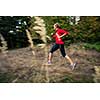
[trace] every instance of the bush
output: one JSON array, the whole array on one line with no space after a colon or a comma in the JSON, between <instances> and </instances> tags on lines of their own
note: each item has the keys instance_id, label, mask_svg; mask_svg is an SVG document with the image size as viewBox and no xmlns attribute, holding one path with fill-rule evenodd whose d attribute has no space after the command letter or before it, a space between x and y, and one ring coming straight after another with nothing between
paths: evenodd
<instances>
[{"instance_id":1,"label":"bush","mask_svg":"<svg viewBox=\"0 0 100 100\"><path fill-rule=\"evenodd\" d=\"M87 43L85 43L84 46L86 49L95 49L95 50L100 52L100 42L98 42L93 44Z\"/></svg>"}]
</instances>

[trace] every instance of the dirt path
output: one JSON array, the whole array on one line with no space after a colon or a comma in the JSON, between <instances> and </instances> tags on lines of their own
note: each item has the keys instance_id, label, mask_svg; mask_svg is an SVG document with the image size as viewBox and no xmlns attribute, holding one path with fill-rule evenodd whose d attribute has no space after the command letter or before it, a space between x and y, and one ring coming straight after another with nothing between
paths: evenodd
<instances>
[{"instance_id":1,"label":"dirt path","mask_svg":"<svg viewBox=\"0 0 100 100\"><path fill-rule=\"evenodd\" d=\"M100 53L93 50L92 50L76 49L74 46L68 47L66 50L69 55L70 56L78 63L76 69L73 71L72 72L69 66L69 63L64 60L60 55L60 54L58 50L55 54L54 52L53 65L49 66L42 65L44 64L44 50L39 48L35 48L36 55L34 57L32 54L31 50L28 48L24 48L15 50L11 50L6 54L4 54L0 53L0 82L37 82L61 82L59 83L66 82L93 82L94 66L100 66L99 57L100 59Z\"/></svg>"}]
</instances>

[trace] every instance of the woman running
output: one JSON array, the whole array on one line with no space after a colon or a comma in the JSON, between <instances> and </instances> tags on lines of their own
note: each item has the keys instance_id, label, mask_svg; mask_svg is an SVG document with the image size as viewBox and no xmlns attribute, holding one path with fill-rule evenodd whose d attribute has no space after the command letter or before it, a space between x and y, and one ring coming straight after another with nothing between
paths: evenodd
<instances>
[{"instance_id":1,"label":"woman running","mask_svg":"<svg viewBox=\"0 0 100 100\"><path fill-rule=\"evenodd\" d=\"M61 29L60 25L57 23L55 24L54 25L55 33L53 33L55 34L51 33L52 36L55 40L55 42L53 46L51 47L48 58L48 63L49 65L53 63L50 62L52 61L53 53L54 52L58 49L59 49L63 57L67 59L70 63L71 68L73 71L74 67L75 69L76 63L74 63L70 57L65 53L64 42L62 39L62 36L63 38L66 34L67 36L69 32L64 30L65 29Z\"/></svg>"}]
</instances>

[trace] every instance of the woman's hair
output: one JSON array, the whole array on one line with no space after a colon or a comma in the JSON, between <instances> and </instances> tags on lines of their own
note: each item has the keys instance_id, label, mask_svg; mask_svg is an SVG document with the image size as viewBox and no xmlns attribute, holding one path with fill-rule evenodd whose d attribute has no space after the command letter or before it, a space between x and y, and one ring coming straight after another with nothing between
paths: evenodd
<instances>
[{"instance_id":1,"label":"woman's hair","mask_svg":"<svg viewBox=\"0 0 100 100\"><path fill-rule=\"evenodd\" d=\"M61 28L59 24L60 23L56 23L53 25L57 27L55 28Z\"/></svg>"}]
</instances>

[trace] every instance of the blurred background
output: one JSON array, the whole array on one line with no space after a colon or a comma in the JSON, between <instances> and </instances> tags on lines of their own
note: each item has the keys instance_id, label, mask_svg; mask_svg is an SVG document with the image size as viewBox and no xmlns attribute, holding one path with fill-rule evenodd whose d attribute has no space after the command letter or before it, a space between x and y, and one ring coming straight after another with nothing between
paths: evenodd
<instances>
[{"instance_id":1,"label":"blurred background","mask_svg":"<svg viewBox=\"0 0 100 100\"><path fill-rule=\"evenodd\" d=\"M99 63L100 55L100 17L98 16L0 16L0 82L83 82L100 82L100 61ZM45 63L48 55L48 52L51 46L54 41L51 37L51 33L55 32L54 31L53 26L55 23L59 23L62 28L69 31L70 34L64 38L66 51L73 59L74 60L78 62L78 66L74 72L71 72L68 66L69 66L66 62L62 60L59 52L55 53L54 59L54 63L55 65L48 68L48 66L45 67L43 64ZM59 57L56 56L59 54Z\"/></svg>"}]
</instances>

